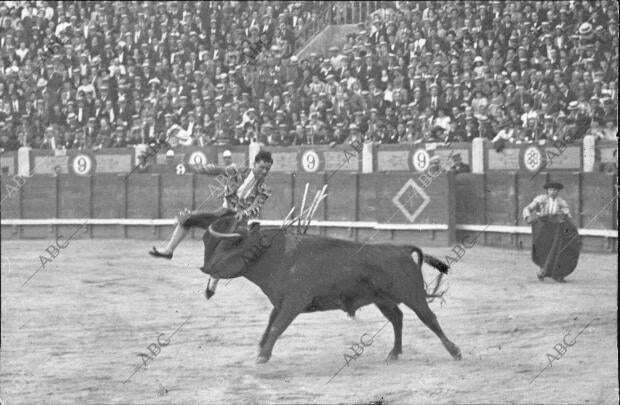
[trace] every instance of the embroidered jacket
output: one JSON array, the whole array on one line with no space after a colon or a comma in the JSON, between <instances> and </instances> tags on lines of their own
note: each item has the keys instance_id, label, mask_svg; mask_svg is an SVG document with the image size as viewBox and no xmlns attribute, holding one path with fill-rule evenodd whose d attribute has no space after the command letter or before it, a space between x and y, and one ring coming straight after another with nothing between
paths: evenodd
<instances>
[{"instance_id":1,"label":"embroidered jacket","mask_svg":"<svg viewBox=\"0 0 620 405\"><path fill-rule=\"evenodd\" d=\"M567 202L563 199L559 197L552 199L547 195L538 195L529 205L524 208L523 213L523 217L529 217L531 214L531 212L536 212L540 215L551 215L560 213L564 213L570 217L569 208Z\"/></svg>"},{"instance_id":2,"label":"embroidered jacket","mask_svg":"<svg viewBox=\"0 0 620 405\"><path fill-rule=\"evenodd\" d=\"M240 196L238 192L245 181L251 174L252 170L246 167L238 168L233 164L226 167L201 167L198 172L205 174L218 174L218 184L224 185L223 202L223 207L231 209L238 212L243 211L247 218L257 218L265 201L270 197L272 193L269 187L262 182L255 182L245 196Z\"/></svg>"}]
</instances>

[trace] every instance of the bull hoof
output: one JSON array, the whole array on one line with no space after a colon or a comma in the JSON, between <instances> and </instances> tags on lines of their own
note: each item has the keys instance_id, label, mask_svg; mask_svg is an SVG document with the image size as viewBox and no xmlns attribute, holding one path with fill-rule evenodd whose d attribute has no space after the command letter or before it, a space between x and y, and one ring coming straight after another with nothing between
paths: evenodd
<instances>
[{"instance_id":1,"label":"bull hoof","mask_svg":"<svg viewBox=\"0 0 620 405\"><path fill-rule=\"evenodd\" d=\"M391 351L388 355L385 361L388 363L393 361L398 360L399 354L401 353L397 352Z\"/></svg>"},{"instance_id":2,"label":"bull hoof","mask_svg":"<svg viewBox=\"0 0 620 405\"><path fill-rule=\"evenodd\" d=\"M457 347L455 345L455 350L452 351L452 355L455 360L462 360L462 355L461 350Z\"/></svg>"},{"instance_id":3,"label":"bull hoof","mask_svg":"<svg viewBox=\"0 0 620 405\"><path fill-rule=\"evenodd\" d=\"M270 358L270 356L259 355L256 360L256 364L262 364L268 362Z\"/></svg>"},{"instance_id":4,"label":"bull hoof","mask_svg":"<svg viewBox=\"0 0 620 405\"><path fill-rule=\"evenodd\" d=\"M211 290L207 288L206 290L205 288L205 295L207 300L209 300L215 293L215 291Z\"/></svg>"}]
</instances>

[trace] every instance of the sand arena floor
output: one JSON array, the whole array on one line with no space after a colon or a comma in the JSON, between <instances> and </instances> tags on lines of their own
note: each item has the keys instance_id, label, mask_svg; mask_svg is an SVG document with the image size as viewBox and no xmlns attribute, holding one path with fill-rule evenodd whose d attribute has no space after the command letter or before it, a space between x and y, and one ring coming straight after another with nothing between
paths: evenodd
<instances>
[{"instance_id":1,"label":"sand arena floor","mask_svg":"<svg viewBox=\"0 0 620 405\"><path fill-rule=\"evenodd\" d=\"M35 271L48 241L2 241L1 404L122 404L345 403L365 403L381 400L385 403L603 403L616 404L618 400L616 331L617 327L617 255L583 254L576 270L565 284L537 281L528 252L482 247L471 248L448 276L449 289L444 304L430 304L446 334L463 352L463 361L454 361L436 336L404 305L403 354L399 360L386 365L384 360L393 344L392 326L385 327L359 357L327 384L329 380L344 364L344 354L365 332L372 336L387 322L374 306L363 307L352 320L339 311L300 315L279 339L269 363L256 366L257 343L267 323L271 305L259 289L244 278L220 283L215 297L206 302L203 293L208 277L199 271L203 246L200 241L185 241L171 261L151 259L147 254L152 241L120 240L76 240L23 287L24 281ZM581 331L574 344L530 385L530 381L549 363L547 357L569 332L568 342ZM158 342L164 343L153 350L158 354L143 368L140 353L149 353L147 346ZM450 254L447 248L423 249L439 256ZM424 265L426 277L434 276L433 270Z\"/></svg>"}]
</instances>

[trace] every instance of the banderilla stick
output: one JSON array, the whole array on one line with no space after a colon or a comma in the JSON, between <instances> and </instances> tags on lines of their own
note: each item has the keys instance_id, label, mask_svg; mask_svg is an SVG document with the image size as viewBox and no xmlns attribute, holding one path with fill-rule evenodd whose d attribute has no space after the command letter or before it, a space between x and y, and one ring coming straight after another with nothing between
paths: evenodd
<instances>
[{"instance_id":1,"label":"banderilla stick","mask_svg":"<svg viewBox=\"0 0 620 405\"><path fill-rule=\"evenodd\" d=\"M317 194L310 209L309 216L308 214L307 219L303 233L305 234L320 203L326 196L325 189L326 191L327 185L324 185L323 189L319 192Z\"/></svg>"},{"instance_id":2,"label":"banderilla stick","mask_svg":"<svg viewBox=\"0 0 620 405\"><path fill-rule=\"evenodd\" d=\"M293 213L295 209L295 207L293 206L286 217L285 218L282 223L281 228L288 227L287 222Z\"/></svg>"},{"instance_id":3,"label":"banderilla stick","mask_svg":"<svg viewBox=\"0 0 620 405\"><path fill-rule=\"evenodd\" d=\"M303 221L303 225L304 229L301 233L305 233L307 228L307 224L309 223L310 219L310 215L314 207L320 196L320 191L321 190L317 191L311 205L309 207Z\"/></svg>"},{"instance_id":4,"label":"banderilla stick","mask_svg":"<svg viewBox=\"0 0 620 405\"><path fill-rule=\"evenodd\" d=\"M303 216L305 204L306 201L309 184L310 183L306 183L302 201L301 210L299 218L298 227L298 233L300 233L301 229L302 218Z\"/></svg>"}]
</instances>

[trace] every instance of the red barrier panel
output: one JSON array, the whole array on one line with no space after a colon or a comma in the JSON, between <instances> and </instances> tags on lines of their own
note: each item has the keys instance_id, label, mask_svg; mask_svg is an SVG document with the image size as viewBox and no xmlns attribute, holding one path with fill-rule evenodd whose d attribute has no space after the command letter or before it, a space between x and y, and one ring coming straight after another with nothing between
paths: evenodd
<instances>
[{"instance_id":1,"label":"red barrier panel","mask_svg":"<svg viewBox=\"0 0 620 405\"><path fill-rule=\"evenodd\" d=\"M66 175L58 175L59 190L58 201L58 218L90 218L91 212L91 177L86 177Z\"/></svg>"},{"instance_id":2,"label":"red barrier panel","mask_svg":"<svg viewBox=\"0 0 620 405\"><path fill-rule=\"evenodd\" d=\"M446 208L447 202L447 178L443 174L433 179L430 185L426 186L420 175L414 175L403 173L393 173L379 176L376 183L378 208L376 220L381 223L406 223L445 224L447 212Z\"/></svg>"},{"instance_id":3,"label":"red barrier panel","mask_svg":"<svg viewBox=\"0 0 620 405\"><path fill-rule=\"evenodd\" d=\"M0 214L2 218L20 218L20 210L21 188L24 181L28 179L16 175L18 169L17 152L4 152L0 154L0 195L1 207ZM12 229L3 227L1 236L4 238L9 238L14 236Z\"/></svg>"},{"instance_id":4,"label":"red barrier panel","mask_svg":"<svg viewBox=\"0 0 620 405\"><path fill-rule=\"evenodd\" d=\"M456 216L460 224L486 224L485 214L486 210L487 199L490 195L490 191L487 191L485 183L485 176L480 174L461 173L455 176L456 194L458 197L456 200Z\"/></svg>"},{"instance_id":5,"label":"red barrier panel","mask_svg":"<svg viewBox=\"0 0 620 405\"><path fill-rule=\"evenodd\" d=\"M160 175L156 174L133 174L127 177L128 186L127 187L127 218L160 218L160 206L159 202L160 184ZM128 226L126 231L129 238L140 238L151 239L157 236L156 228L152 228L141 226Z\"/></svg>"},{"instance_id":6,"label":"red barrier panel","mask_svg":"<svg viewBox=\"0 0 620 405\"><path fill-rule=\"evenodd\" d=\"M391 171L406 171L423 172L428 170L431 158L436 155L440 158L442 166L448 165L448 158L458 153L461 157L462 162L471 166L471 144L467 143L454 143L449 145L438 143L419 144L382 144L374 146L373 154L375 163L375 170L380 172Z\"/></svg>"},{"instance_id":7,"label":"red barrier panel","mask_svg":"<svg viewBox=\"0 0 620 405\"><path fill-rule=\"evenodd\" d=\"M284 219L293 205L293 175L284 173L270 173L267 178L266 183L271 190L272 194L270 198L264 203L260 218L265 219Z\"/></svg>"},{"instance_id":8,"label":"red barrier panel","mask_svg":"<svg viewBox=\"0 0 620 405\"><path fill-rule=\"evenodd\" d=\"M171 218L176 216L182 209L187 208L191 209L194 198L193 181L193 176L189 175L185 175L181 176L173 174L161 174L161 193L160 198L161 208L160 213L162 218Z\"/></svg>"},{"instance_id":9,"label":"red barrier panel","mask_svg":"<svg viewBox=\"0 0 620 405\"><path fill-rule=\"evenodd\" d=\"M618 197L615 191L615 182L617 179L615 176L603 175L596 173L582 173L582 183L581 198L582 204L581 227L592 229L617 229L614 212L617 212L616 206Z\"/></svg>"},{"instance_id":10,"label":"red barrier panel","mask_svg":"<svg viewBox=\"0 0 620 405\"><path fill-rule=\"evenodd\" d=\"M425 182L421 175L412 175L408 173L376 173L363 175L360 179L359 185L359 209L361 221L376 221L381 224L436 224L447 225L450 219L450 208L451 204L448 183L448 178L444 173ZM361 241L385 241L394 240L409 243L424 240L425 243L439 235L436 242L446 244L449 239L449 233L445 231L432 230L416 231L400 231L396 234L392 231L370 231L364 230L359 232Z\"/></svg>"},{"instance_id":11,"label":"red barrier panel","mask_svg":"<svg viewBox=\"0 0 620 405\"><path fill-rule=\"evenodd\" d=\"M20 209L21 189L25 181L28 181L28 178L14 177L12 173L11 175L3 176L0 177L0 197L1 205L0 213L2 218L20 218Z\"/></svg>"},{"instance_id":12,"label":"red barrier panel","mask_svg":"<svg viewBox=\"0 0 620 405\"><path fill-rule=\"evenodd\" d=\"M58 218L70 218L79 219L83 222L92 217L91 212L91 177L76 176L70 175L58 175ZM81 239L85 237L89 237L88 231L89 227L78 225L58 225L56 228L56 234L67 238L75 233L74 239Z\"/></svg>"},{"instance_id":13,"label":"red barrier panel","mask_svg":"<svg viewBox=\"0 0 620 405\"><path fill-rule=\"evenodd\" d=\"M1 205L0 214L2 219L17 218L22 217L20 212L22 187L23 181L27 181L27 179L16 178L12 175L0 176L0 195ZM0 237L4 239L16 238L19 237L19 228L14 228L10 226L2 226L0 230Z\"/></svg>"},{"instance_id":14,"label":"red barrier panel","mask_svg":"<svg viewBox=\"0 0 620 405\"><path fill-rule=\"evenodd\" d=\"M485 189L487 193L486 204L486 223L494 225L516 225L519 207L517 203L516 195L517 191L517 183L516 173L488 173L485 177L486 182Z\"/></svg>"},{"instance_id":15,"label":"red barrier panel","mask_svg":"<svg viewBox=\"0 0 620 405\"><path fill-rule=\"evenodd\" d=\"M58 178L53 176L36 176L27 179L22 187L22 212L23 218L36 219L56 218L57 214L57 206ZM23 228L21 236L25 238L45 238L52 237L53 235L51 226L30 226Z\"/></svg>"},{"instance_id":16,"label":"red barrier panel","mask_svg":"<svg viewBox=\"0 0 620 405\"><path fill-rule=\"evenodd\" d=\"M128 186L126 175L114 174L101 174L93 176L92 185L92 200L93 218L127 218L127 211L126 207L127 201L127 190ZM125 228L117 225L98 225L92 227L92 234L94 238L121 238L125 236Z\"/></svg>"},{"instance_id":17,"label":"red barrier panel","mask_svg":"<svg viewBox=\"0 0 620 405\"><path fill-rule=\"evenodd\" d=\"M357 221L357 208L358 173L348 173L344 172L335 174L328 179L327 197L325 201L326 209L326 220L333 221ZM354 229L333 228L328 228L328 232L330 236L345 238L354 238L356 233Z\"/></svg>"},{"instance_id":18,"label":"red barrier panel","mask_svg":"<svg viewBox=\"0 0 620 405\"><path fill-rule=\"evenodd\" d=\"M194 198L193 179L193 175L180 175L163 173L165 174L160 174L161 184L160 205L161 203L160 212L161 218L174 218L182 209L187 208L191 209ZM174 227L160 227L160 235L166 239Z\"/></svg>"}]
</instances>

